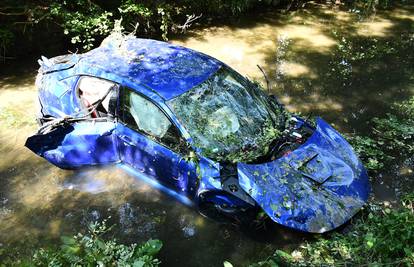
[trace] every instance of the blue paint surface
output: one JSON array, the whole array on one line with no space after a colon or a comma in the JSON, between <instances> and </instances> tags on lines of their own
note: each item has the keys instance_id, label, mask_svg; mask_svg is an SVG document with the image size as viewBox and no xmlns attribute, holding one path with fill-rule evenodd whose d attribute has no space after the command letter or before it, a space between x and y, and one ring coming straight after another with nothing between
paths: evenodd
<instances>
[{"instance_id":1,"label":"blue paint surface","mask_svg":"<svg viewBox=\"0 0 414 267\"><path fill-rule=\"evenodd\" d=\"M117 145L113 133L116 125L112 122L97 122L91 127L91 122L82 122L66 126L59 127L49 133L36 135L29 137L26 142L26 146L39 155L45 158L53 164L61 168L68 169L76 168L84 166L97 165L118 162L119 158L117 150Z\"/></svg>"},{"instance_id":2,"label":"blue paint surface","mask_svg":"<svg viewBox=\"0 0 414 267\"><path fill-rule=\"evenodd\" d=\"M273 161L260 164L238 163L233 179L238 183L243 196L235 194L225 188L221 171L225 164L203 157L185 128L164 102L187 91L207 79L224 64L213 58L186 48L157 41L127 37L121 40L106 41L98 48L84 54L42 60L37 82L42 115L60 118L70 115L76 118L82 115L72 115L82 109L76 94L76 86L80 76L88 75L112 81L122 88L128 88L143 95L161 109L191 148L197 159L194 163L188 160L188 155L171 150L148 136L121 123L116 116L103 121L86 120L81 122L60 124L50 132L39 133L27 139L26 146L34 152L60 168L79 168L85 166L114 163L122 163L129 172L152 183L156 188L175 196L181 196L187 205L189 200L194 202L209 201L215 204L244 208L260 207L277 223L306 232L326 232L340 226L352 217L368 199L370 188L366 171L348 143L331 127L321 119L317 119L317 128L307 141L291 153ZM119 101L116 108L119 113Z\"/></svg>"},{"instance_id":3,"label":"blue paint surface","mask_svg":"<svg viewBox=\"0 0 414 267\"><path fill-rule=\"evenodd\" d=\"M205 80L211 75L218 70L222 63L208 56L190 49L164 42L147 39L128 38L119 43L106 42L98 48L91 51L83 55L79 63L80 67L86 66L90 68L98 68L104 70L109 73L113 73L123 77L127 77L152 89L166 100L173 98L187 91Z\"/></svg>"},{"instance_id":4,"label":"blue paint surface","mask_svg":"<svg viewBox=\"0 0 414 267\"><path fill-rule=\"evenodd\" d=\"M331 127L321 119L317 119L317 130L302 146L287 155L268 163L252 165L239 163L238 168L240 184L244 190L250 194L269 216L276 222L286 226L304 231L317 233L329 231L341 225L350 219L367 201L370 191L370 187L366 171L349 144Z\"/></svg>"}]
</instances>

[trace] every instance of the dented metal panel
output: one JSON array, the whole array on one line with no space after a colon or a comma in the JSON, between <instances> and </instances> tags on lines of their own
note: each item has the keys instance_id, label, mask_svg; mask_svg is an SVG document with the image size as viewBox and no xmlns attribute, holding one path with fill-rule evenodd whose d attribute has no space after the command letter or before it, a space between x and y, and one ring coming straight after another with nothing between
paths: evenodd
<instances>
[{"instance_id":1,"label":"dented metal panel","mask_svg":"<svg viewBox=\"0 0 414 267\"><path fill-rule=\"evenodd\" d=\"M310 127L303 137L292 140L296 145L284 157L273 153L281 148L289 131L285 112L280 105L276 105L261 91L240 75L231 70L223 63L204 54L182 47L154 40L138 39L131 36L109 36L100 47L84 54L63 56L50 59L42 58L36 84L39 89L42 123L46 123L37 134L27 139L26 146L60 168L75 168L92 165L121 162L131 167L139 176L158 181L195 202L208 201L223 212L230 210L244 211L254 206L259 206L277 223L303 231L320 233L334 229L350 219L367 200L370 188L366 171L348 143L331 127L321 119L317 119L317 127L315 131ZM80 78L85 75L112 81L121 91L127 87L149 101L154 107L146 106L140 97L132 97L129 102L120 101L117 94L111 95L112 112L97 118L92 117L75 90ZM172 129L177 131L176 137L187 143L179 149L169 147L153 137L162 137ZM130 113L131 118L140 123L137 130L123 120L121 109L125 103L138 108ZM218 148L222 148L221 156L214 157L205 151L215 152ZM188 101L180 101L181 97L191 96L192 110ZM224 71L228 74L223 79L213 80ZM229 153L232 142L237 153ZM266 162L248 165L240 162ZM201 121L193 128L196 118ZM295 120L300 124L304 124L304 120ZM209 142L199 142L207 138ZM268 163L274 157L279 158Z\"/></svg>"},{"instance_id":2,"label":"dented metal panel","mask_svg":"<svg viewBox=\"0 0 414 267\"><path fill-rule=\"evenodd\" d=\"M25 145L35 153L46 159L53 164L61 168L70 169L85 166L95 165L118 162L119 158L115 140L113 133L116 125L112 122L100 122L92 123L87 121L68 125L62 125L47 133L34 135L28 138Z\"/></svg>"},{"instance_id":3,"label":"dented metal panel","mask_svg":"<svg viewBox=\"0 0 414 267\"><path fill-rule=\"evenodd\" d=\"M39 71L43 74L45 74L60 71L69 69L75 66L78 62L80 58L79 55L75 54L69 54L65 55L59 56L49 59L43 56L38 61L38 62L41 67Z\"/></svg>"},{"instance_id":4,"label":"dented metal panel","mask_svg":"<svg viewBox=\"0 0 414 267\"><path fill-rule=\"evenodd\" d=\"M366 171L360 161L355 155L350 145L331 127L321 119L317 119L317 129L304 145L287 155L272 162L254 165L239 163L238 169L240 184L255 200L274 221L283 225L303 231L319 233L331 230L341 225L351 218L366 202L370 191L370 187Z\"/></svg>"},{"instance_id":5,"label":"dented metal panel","mask_svg":"<svg viewBox=\"0 0 414 267\"><path fill-rule=\"evenodd\" d=\"M83 55L80 64L91 67L96 67L123 77L127 77L152 89L165 99L171 99L189 90L205 80L219 68L222 64L221 62L208 56L184 47L149 39L127 38L121 40L113 39L109 36L100 47L89 52Z\"/></svg>"}]
</instances>

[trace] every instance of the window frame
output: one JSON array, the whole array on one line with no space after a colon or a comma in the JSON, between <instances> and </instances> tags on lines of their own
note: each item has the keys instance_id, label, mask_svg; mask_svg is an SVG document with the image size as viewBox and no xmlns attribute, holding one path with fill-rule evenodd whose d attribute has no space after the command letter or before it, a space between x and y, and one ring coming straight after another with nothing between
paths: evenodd
<instances>
[{"instance_id":1,"label":"window frame","mask_svg":"<svg viewBox=\"0 0 414 267\"><path fill-rule=\"evenodd\" d=\"M80 74L75 76L77 78L74 84L74 97L76 100L81 110L85 109L85 107L81 100L80 95L80 85L82 80L86 78L92 78L106 81L111 83L116 86L115 93L117 94L114 96L117 99L115 103L111 103L111 93L105 97L109 97L109 105L107 113L108 117L117 118L118 113L119 99L121 85L119 83L109 79L97 76L85 74ZM111 104L115 104L115 106L113 110L111 110ZM68 77L72 77L74 76L70 76ZM113 111L113 113L110 112Z\"/></svg>"},{"instance_id":2,"label":"window frame","mask_svg":"<svg viewBox=\"0 0 414 267\"><path fill-rule=\"evenodd\" d=\"M169 114L155 101L154 101L149 97L137 91L126 85L121 84L119 85L118 98L117 121L135 132L140 134L173 152L183 156L185 156L192 150L191 146L188 141L184 137L180 129L174 122L171 118ZM177 144L181 149L176 150L166 144L160 140L161 138L156 137L144 131L131 126L125 122L124 118L125 114L124 103L124 96L127 91L134 93L153 104L168 120L174 128L178 135L178 139L177 139L180 144Z\"/></svg>"}]
</instances>

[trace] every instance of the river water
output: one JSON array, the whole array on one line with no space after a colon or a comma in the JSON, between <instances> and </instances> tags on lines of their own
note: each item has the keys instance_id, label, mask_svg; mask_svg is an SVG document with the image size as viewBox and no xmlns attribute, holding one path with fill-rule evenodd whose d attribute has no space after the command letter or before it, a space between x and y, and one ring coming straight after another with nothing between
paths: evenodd
<instances>
[{"instance_id":1,"label":"river water","mask_svg":"<svg viewBox=\"0 0 414 267\"><path fill-rule=\"evenodd\" d=\"M164 243L160 257L165 266L222 266L223 261L227 260L238 266L264 259L276 249L287 249L296 247L313 236L297 232L271 224L259 229L242 229L236 225L224 224L207 219L197 213L194 208L140 180L123 169L113 166L75 171L60 170L35 155L23 146L25 140L36 128L34 121L36 92L34 86L35 66L14 62L2 69L0 79L0 156L0 248L12 248L18 255L31 253L31 248L49 243L58 244L60 235L68 235L84 230L88 222L110 217L109 222L117 225L112 235L123 242L139 243L151 238L161 239ZM414 6L406 6L383 12L379 12L368 18L362 18L360 13L340 11L327 6L309 6L305 9L287 14L276 11L251 14L241 19L217 23L194 29L182 36L174 37L171 42L189 47L220 59L241 73L266 85L263 77L256 65L260 65L269 76L271 93L276 94L290 111L321 116L342 132L369 135L372 130L366 121L375 116L384 116L393 102L403 100L414 94ZM409 190L413 184L413 158L403 158L378 177L373 177L374 196L377 200L393 202L401 190Z\"/></svg>"}]
</instances>

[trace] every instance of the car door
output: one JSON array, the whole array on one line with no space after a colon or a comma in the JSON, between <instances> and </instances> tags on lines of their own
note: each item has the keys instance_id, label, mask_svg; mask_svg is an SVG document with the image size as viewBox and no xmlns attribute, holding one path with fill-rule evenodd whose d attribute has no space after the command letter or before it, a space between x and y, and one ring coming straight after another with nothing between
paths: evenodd
<instances>
[{"instance_id":1,"label":"car door","mask_svg":"<svg viewBox=\"0 0 414 267\"><path fill-rule=\"evenodd\" d=\"M118 96L118 86L116 83L95 77L87 77L84 79L95 80L105 82L105 88L99 88L99 84L94 84L98 90L101 89L107 92L102 98L102 102L107 102L107 113L102 115L98 118L94 118L84 115L90 113L85 106L84 113L78 112L74 114L49 121L39 129L38 133L28 138L25 145L35 153L44 158L53 164L61 168L71 169L86 166L110 163L119 162L119 156L116 143L116 139L113 133L116 127L116 124L113 118L115 113ZM73 89L67 98L76 97L75 89ZM62 104L68 104L71 101L63 99Z\"/></svg>"},{"instance_id":2,"label":"car door","mask_svg":"<svg viewBox=\"0 0 414 267\"><path fill-rule=\"evenodd\" d=\"M126 87L121 88L119 115L119 121L116 133L121 161L131 166L137 171L170 187L174 188L178 191L187 192L193 190L197 174L195 164L184 160L185 155L189 153L189 147L177 128L166 115L154 102L142 95L137 93Z\"/></svg>"},{"instance_id":3,"label":"car door","mask_svg":"<svg viewBox=\"0 0 414 267\"><path fill-rule=\"evenodd\" d=\"M115 128L115 123L111 121L99 122L94 123L90 121L83 121L70 124L65 124L59 125L49 132L36 134L28 138L25 145L27 147L35 153L49 161L51 163L61 168L68 169L76 168L84 166L95 165L110 163L119 161L118 153L113 132Z\"/></svg>"}]
</instances>

